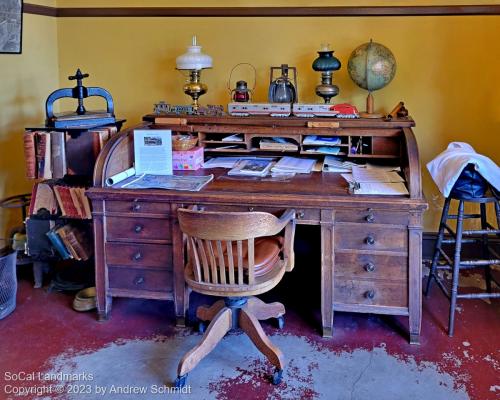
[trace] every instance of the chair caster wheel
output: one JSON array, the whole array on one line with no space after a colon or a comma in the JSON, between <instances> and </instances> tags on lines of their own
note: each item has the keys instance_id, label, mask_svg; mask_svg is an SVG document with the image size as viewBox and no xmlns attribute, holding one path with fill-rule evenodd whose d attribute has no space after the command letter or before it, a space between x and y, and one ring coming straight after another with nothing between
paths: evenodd
<instances>
[{"instance_id":1,"label":"chair caster wheel","mask_svg":"<svg viewBox=\"0 0 500 400\"><path fill-rule=\"evenodd\" d=\"M184 375L180 376L179 375L176 379L174 383L175 387L178 388L182 388L186 386L187 374Z\"/></svg>"},{"instance_id":2,"label":"chair caster wheel","mask_svg":"<svg viewBox=\"0 0 500 400\"><path fill-rule=\"evenodd\" d=\"M281 316L277 318L278 325L278 329L282 330L284 327L285 321L284 316Z\"/></svg>"},{"instance_id":3,"label":"chair caster wheel","mask_svg":"<svg viewBox=\"0 0 500 400\"><path fill-rule=\"evenodd\" d=\"M282 382L282 378L283 370L281 369L276 369L273 375L272 380L272 384L274 385L278 385Z\"/></svg>"},{"instance_id":4,"label":"chair caster wheel","mask_svg":"<svg viewBox=\"0 0 500 400\"><path fill-rule=\"evenodd\" d=\"M202 334L205 332L206 328L206 323L203 321L199 321L198 324L198 332Z\"/></svg>"}]
</instances>

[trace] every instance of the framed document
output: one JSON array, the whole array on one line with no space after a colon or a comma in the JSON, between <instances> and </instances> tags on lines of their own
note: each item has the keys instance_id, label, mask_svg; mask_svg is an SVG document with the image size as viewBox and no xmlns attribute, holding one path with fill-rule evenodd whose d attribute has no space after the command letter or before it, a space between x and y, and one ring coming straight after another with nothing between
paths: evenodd
<instances>
[{"instance_id":1,"label":"framed document","mask_svg":"<svg viewBox=\"0 0 500 400\"><path fill-rule=\"evenodd\" d=\"M0 53L15 54L20 54L22 46L22 30L23 4L22 0L0 0Z\"/></svg>"}]
</instances>

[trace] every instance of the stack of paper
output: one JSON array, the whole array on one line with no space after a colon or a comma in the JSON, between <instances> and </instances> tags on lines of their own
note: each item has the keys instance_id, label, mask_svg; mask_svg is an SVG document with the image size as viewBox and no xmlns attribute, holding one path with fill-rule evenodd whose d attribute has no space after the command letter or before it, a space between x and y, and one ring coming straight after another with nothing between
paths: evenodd
<instances>
[{"instance_id":1,"label":"stack of paper","mask_svg":"<svg viewBox=\"0 0 500 400\"><path fill-rule=\"evenodd\" d=\"M307 149L305 151L310 153L323 154L329 154L336 155L340 153L340 147L334 146L315 146Z\"/></svg>"},{"instance_id":2,"label":"stack of paper","mask_svg":"<svg viewBox=\"0 0 500 400\"><path fill-rule=\"evenodd\" d=\"M307 135L303 141L304 146L305 145L314 145L333 146L341 144L341 140L340 137L334 137L336 136L330 137L325 136Z\"/></svg>"},{"instance_id":3,"label":"stack of paper","mask_svg":"<svg viewBox=\"0 0 500 400\"><path fill-rule=\"evenodd\" d=\"M336 172L347 173L352 171L353 166L359 166L355 162L345 161L341 158L328 155L324 157L323 168L323 172Z\"/></svg>"},{"instance_id":4,"label":"stack of paper","mask_svg":"<svg viewBox=\"0 0 500 400\"><path fill-rule=\"evenodd\" d=\"M312 159L298 158L286 156L280 159L271 169L273 173L310 173L315 164L316 160Z\"/></svg>"},{"instance_id":5,"label":"stack of paper","mask_svg":"<svg viewBox=\"0 0 500 400\"><path fill-rule=\"evenodd\" d=\"M408 195L409 193L405 185L404 180L396 171L386 171L382 169L376 169L360 168L357 166L352 167L352 174L342 174L342 177L348 181L352 189L353 193L358 194L396 195Z\"/></svg>"}]
</instances>

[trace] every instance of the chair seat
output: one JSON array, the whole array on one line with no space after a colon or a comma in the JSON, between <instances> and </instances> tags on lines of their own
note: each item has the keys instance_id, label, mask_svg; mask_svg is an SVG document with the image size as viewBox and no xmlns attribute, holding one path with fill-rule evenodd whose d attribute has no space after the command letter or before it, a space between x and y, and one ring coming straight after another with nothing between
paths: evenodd
<instances>
[{"instance_id":1,"label":"chair seat","mask_svg":"<svg viewBox=\"0 0 500 400\"><path fill-rule=\"evenodd\" d=\"M283 238L280 236L273 236L269 237L263 237L255 239L254 260L254 273L255 277L262 276L269 272L279 259L283 244ZM243 268L248 271L248 249L247 242L244 242L242 247L243 259ZM236 244L233 243L232 248L233 262L236 267L238 262L237 248ZM227 249L225 249L224 253L227 262Z\"/></svg>"}]
</instances>

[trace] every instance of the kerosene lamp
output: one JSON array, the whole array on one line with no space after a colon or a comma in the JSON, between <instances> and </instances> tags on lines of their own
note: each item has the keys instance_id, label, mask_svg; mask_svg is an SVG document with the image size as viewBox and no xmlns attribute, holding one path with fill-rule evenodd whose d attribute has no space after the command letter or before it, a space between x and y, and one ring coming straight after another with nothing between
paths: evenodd
<instances>
[{"instance_id":1,"label":"kerosene lamp","mask_svg":"<svg viewBox=\"0 0 500 400\"><path fill-rule=\"evenodd\" d=\"M197 111L199 106L198 101L199 97L207 92L208 89L206 84L200 82L200 76L201 70L213 67L212 66L212 58L209 56L201 52L201 46L198 46L196 36L193 36L192 45L188 47L187 52L181 55L176 58L176 69L189 71L189 80L183 87L183 91L193 99L192 105L195 112Z\"/></svg>"},{"instance_id":2,"label":"kerosene lamp","mask_svg":"<svg viewBox=\"0 0 500 400\"><path fill-rule=\"evenodd\" d=\"M313 70L321 72L321 84L317 86L315 91L317 95L323 98L325 103L330 103L330 99L338 94L339 90L338 86L332 84L332 75L333 71L339 70L341 66L340 62L333 54L334 51L329 49L329 44L322 44L320 49L318 52L319 57L315 59L312 65Z\"/></svg>"}]
</instances>

